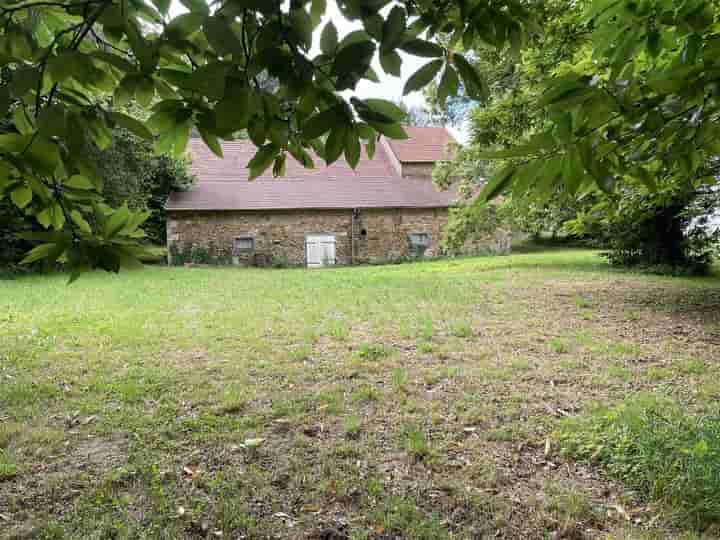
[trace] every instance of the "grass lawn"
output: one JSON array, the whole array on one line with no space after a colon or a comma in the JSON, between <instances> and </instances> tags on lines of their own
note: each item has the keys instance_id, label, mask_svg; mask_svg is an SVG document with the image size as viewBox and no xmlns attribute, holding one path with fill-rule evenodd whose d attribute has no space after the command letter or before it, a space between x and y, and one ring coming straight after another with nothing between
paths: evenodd
<instances>
[{"instance_id":1,"label":"grass lawn","mask_svg":"<svg viewBox=\"0 0 720 540\"><path fill-rule=\"evenodd\" d=\"M662 510L606 476L601 468L562 457L551 435L565 418L582 415L596 403L613 404L633 395L650 392L670 396L692 410L702 411L720 397L720 278L668 279L613 271L592 251L563 250L507 256L318 271L156 267L137 272L87 275L69 287L65 276L39 276L0 282L0 538L46 538L413 539L474 538L643 538L692 537L668 525Z\"/></svg>"}]
</instances>

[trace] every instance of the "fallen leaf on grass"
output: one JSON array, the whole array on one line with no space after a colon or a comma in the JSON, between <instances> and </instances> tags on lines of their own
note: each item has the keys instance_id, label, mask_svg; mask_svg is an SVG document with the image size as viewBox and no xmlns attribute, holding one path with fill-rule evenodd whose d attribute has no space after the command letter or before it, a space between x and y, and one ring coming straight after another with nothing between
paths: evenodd
<instances>
[{"instance_id":1,"label":"fallen leaf on grass","mask_svg":"<svg viewBox=\"0 0 720 540\"><path fill-rule=\"evenodd\" d=\"M254 449L259 447L265 442L265 438L252 438L248 439L246 438L240 446L245 449Z\"/></svg>"}]
</instances>

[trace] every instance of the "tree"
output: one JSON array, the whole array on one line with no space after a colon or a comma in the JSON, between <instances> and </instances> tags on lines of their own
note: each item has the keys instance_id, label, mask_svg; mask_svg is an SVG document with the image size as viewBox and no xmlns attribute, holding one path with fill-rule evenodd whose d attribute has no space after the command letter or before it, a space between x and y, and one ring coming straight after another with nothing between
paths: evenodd
<instances>
[{"instance_id":1,"label":"tree","mask_svg":"<svg viewBox=\"0 0 720 540\"><path fill-rule=\"evenodd\" d=\"M462 154L455 170L476 170L475 181L492 177L480 199L481 203L501 193L509 194L522 213L532 207L557 218L571 218L563 209L569 207L593 218L576 221L570 231L576 234L596 233L601 225L612 233L609 246L615 251L627 251L625 242L634 237L633 251L642 250L648 257L610 257L615 262L654 259L656 253L669 266L693 262L701 236L694 230L692 243L688 237L688 209L717 179L710 164L720 148L711 133L717 133L717 104L712 79L703 70L716 62L712 21L719 13L716 3L647 1L640 3L617 0L608 2L555 0L546 4L539 16L546 31L525 48L520 60L481 46L475 46L476 63L487 76L491 96L485 106L475 108L470 115L474 145ZM677 77L683 73L691 74L688 88ZM438 171L439 180L455 171L447 167ZM633 212L637 207L622 201L642 202L643 212ZM634 54L619 50L624 42ZM631 230L642 230L644 234L631 234Z\"/></svg>"},{"instance_id":2,"label":"tree","mask_svg":"<svg viewBox=\"0 0 720 540\"><path fill-rule=\"evenodd\" d=\"M126 203L132 211L149 211L149 217L142 226L147 238L152 244L164 245L166 241L166 215L164 207L170 192L186 190L192 181L185 162L167 155L155 155L152 144L121 128L115 128L112 133L112 143L104 150L100 151L89 147L88 152L102 180L101 193L105 203L113 207L119 207Z\"/></svg>"},{"instance_id":3,"label":"tree","mask_svg":"<svg viewBox=\"0 0 720 540\"><path fill-rule=\"evenodd\" d=\"M594 0L585 2L581 20L587 31L582 44L569 60L560 64L553 72L538 103L546 113L548 126L514 147L484 155L489 159L513 160L499 170L488 184L483 197L488 199L509 188L515 193L533 192L547 197L561 181L571 194L594 186L609 193L628 185L644 185L650 193L658 190L658 179L685 186L690 190L717 182L708 164L720 151L718 116L717 74L720 69L720 43L716 31L716 20L720 11L717 1L693 0L644 0Z\"/></svg>"},{"instance_id":4,"label":"tree","mask_svg":"<svg viewBox=\"0 0 720 540\"><path fill-rule=\"evenodd\" d=\"M377 52L384 71L398 76L401 62L398 50L429 59L406 83L405 93L420 89L441 74L441 91L451 94L462 79L467 94L479 97L485 90L483 80L461 54L462 45L481 35L495 46L519 49L531 18L522 0L498 0L473 6L463 1L399 2L383 16L380 12L390 0L342 0L338 3L346 19L362 21L364 28L340 39L332 20L320 31L320 54L311 54L313 34L325 11L326 0L228 0L210 4L204 0L181 0L188 12L171 18L168 14L170 0L21 0L0 5L0 65L11 70L11 81L0 90L0 112L12 115L12 127L0 135L0 188L24 214L33 216L48 231L27 236L41 242L25 260L64 260L74 277L88 267L117 271L121 265L132 266L142 253L142 224L149 214L102 205L99 174L87 157L87 145L106 150L114 127L121 127L155 143L156 152L182 156L191 130L196 129L211 149L221 155L220 140L243 128L259 149L249 165L252 178L271 167L276 175L284 174L286 153L308 166L313 166L308 150L312 148L329 164L344 154L351 166L358 162L362 143L372 156L378 134L396 138L406 136L399 123L405 115L389 101L343 97L345 91L353 91L360 80L376 78L370 63ZM148 122L140 122L120 109L131 100L152 112ZM452 34L451 47L442 47L432 40L440 32ZM272 91L259 82L262 76L277 81Z\"/></svg>"}]
</instances>

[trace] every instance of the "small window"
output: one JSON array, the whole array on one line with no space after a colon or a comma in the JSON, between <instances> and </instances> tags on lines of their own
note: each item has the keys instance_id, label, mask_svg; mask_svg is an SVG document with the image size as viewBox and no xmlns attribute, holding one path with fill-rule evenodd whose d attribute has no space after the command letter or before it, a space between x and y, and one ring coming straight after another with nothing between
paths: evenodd
<instances>
[{"instance_id":1,"label":"small window","mask_svg":"<svg viewBox=\"0 0 720 540\"><path fill-rule=\"evenodd\" d=\"M410 245L415 248L427 248L430 244L430 235L427 233L410 233L409 236Z\"/></svg>"},{"instance_id":2,"label":"small window","mask_svg":"<svg viewBox=\"0 0 720 540\"><path fill-rule=\"evenodd\" d=\"M430 245L430 235L427 233L411 233L408 235L410 251L411 256L422 257Z\"/></svg>"},{"instance_id":3,"label":"small window","mask_svg":"<svg viewBox=\"0 0 720 540\"><path fill-rule=\"evenodd\" d=\"M234 252L247 252L255 250L255 239L252 237L237 237L234 241Z\"/></svg>"}]
</instances>

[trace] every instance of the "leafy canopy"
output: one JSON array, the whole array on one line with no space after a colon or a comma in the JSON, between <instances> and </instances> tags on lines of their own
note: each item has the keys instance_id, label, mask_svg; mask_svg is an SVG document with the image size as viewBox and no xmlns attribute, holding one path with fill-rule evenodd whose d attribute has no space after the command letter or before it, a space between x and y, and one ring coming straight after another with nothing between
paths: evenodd
<instances>
[{"instance_id":1,"label":"leafy canopy","mask_svg":"<svg viewBox=\"0 0 720 540\"><path fill-rule=\"evenodd\" d=\"M586 0L578 23L586 32L572 58L556 67L535 104L544 111L548 125L520 143L499 151L488 151L479 157L486 159L510 160L490 180L483 194L484 201L510 189L515 196L529 192L541 197L550 196L561 182L570 194L598 188L612 194L628 183L644 185L648 191L657 191L657 179L694 188L717 182L712 160L720 153L719 97L720 61L719 5L717 1L697 0Z\"/></svg>"},{"instance_id":2,"label":"leafy canopy","mask_svg":"<svg viewBox=\"0 0 720 540\"><path fill-rule=\"evenodd\" d=\"M141 227L148 214L131 212L126 206L114 209L102 203L100 174L88 158L87 145L103 150L110 144L112 128L120 127L153 142L158 153L183 154L192 130L196 130L214 153L222 155L220 140L244 129L259 150L249 164L253 179L271 167L275 175L283 175L287 153L311 168L310 148L330 164L343 154L352 166L358 162L362 143L372 156L377 136L406 137L396 106L382 100L363 100L351 95L360 80L378 78L370 64L377 55L384 71L398 76L402 60L398 51L428 59L425 65L409 78L405 92L419 90L441 73L443 92L452 93L461 79L468 94L479 97L486 91L483 78L460 53L478 37L497 47L520 48L532 22L522 0L470 2L463 0L404 0L391 6L389 0L341 0L337 3L346 19L361 21L364 28L341 38L331 20L319 30L327 0L222 0L211 3L204 0L181 0L188 12L171 18L169 0L25 0L0 4L0 63L10 78L0 89L0 113L13 119L0 136L0 192L25 213L34 216L47 232L33 233L32 240L41 242L25 260L65 261L74 277L90 266L116 271L123 265L132 266L143 253ZM121 111L131 101L151 112L143 123ZM449 34L445 47L436 43L436 35ZM312 45L319 36L319 53Z\"/></svg>"}]
</instances>

